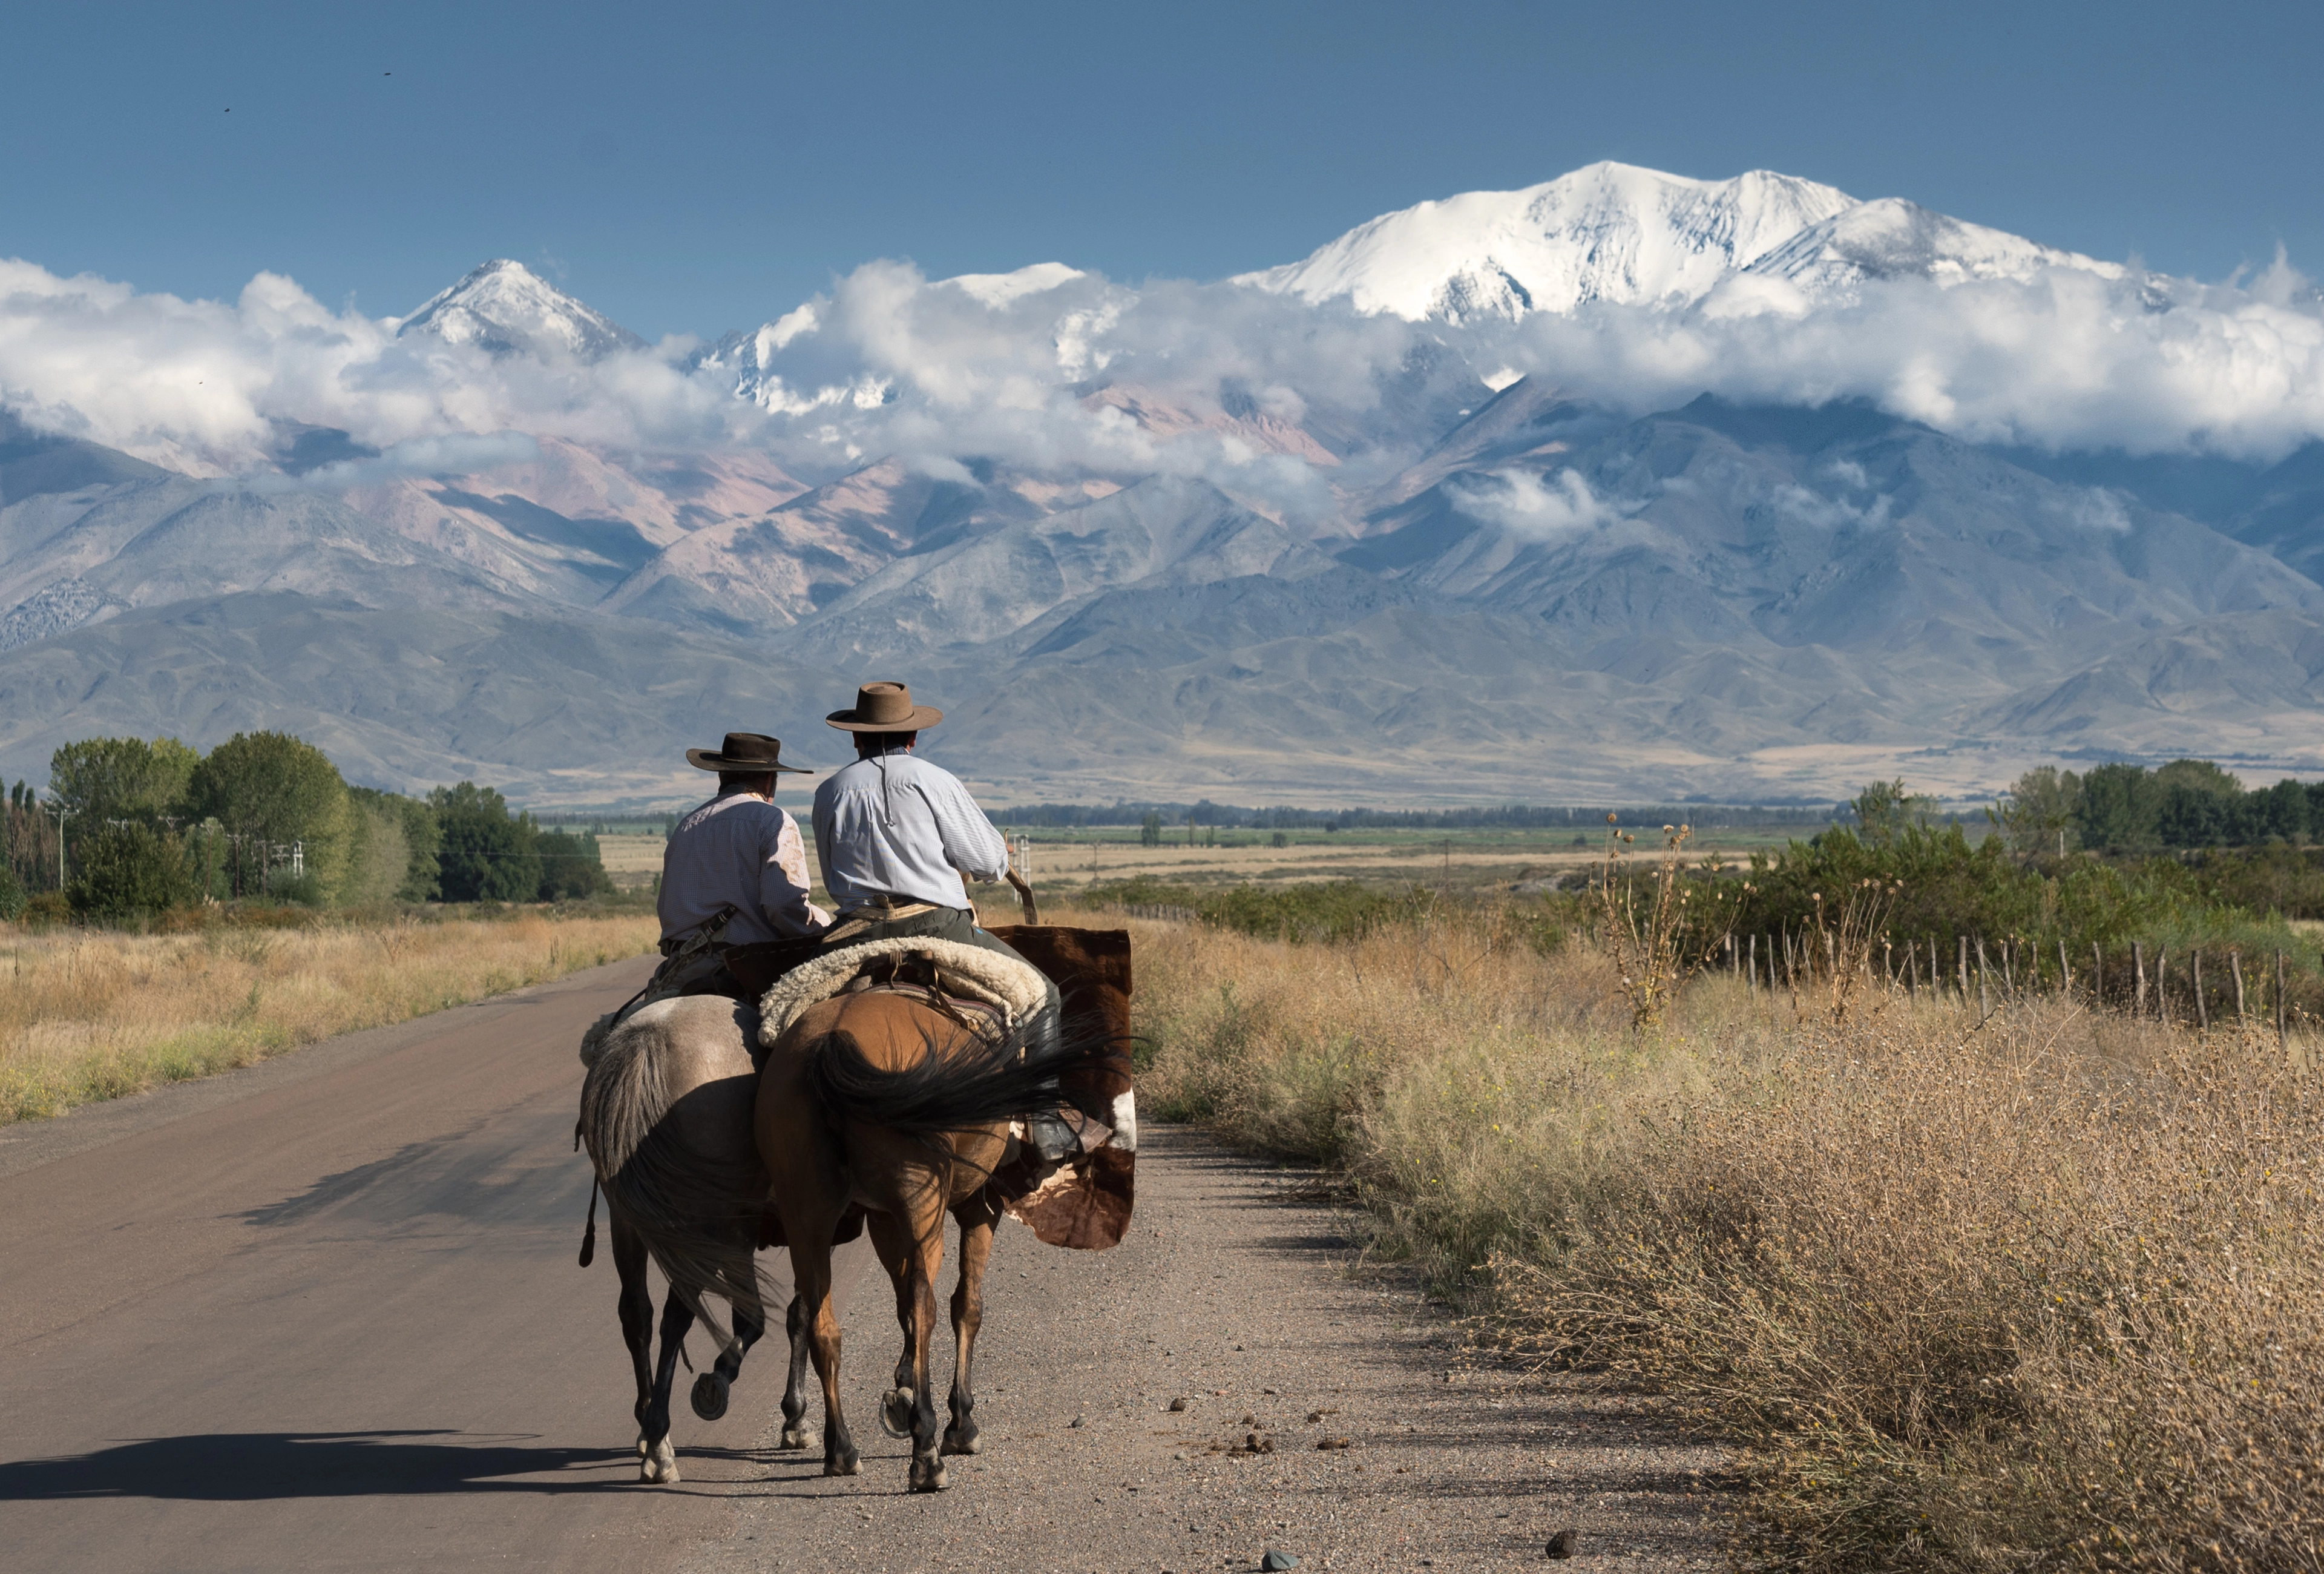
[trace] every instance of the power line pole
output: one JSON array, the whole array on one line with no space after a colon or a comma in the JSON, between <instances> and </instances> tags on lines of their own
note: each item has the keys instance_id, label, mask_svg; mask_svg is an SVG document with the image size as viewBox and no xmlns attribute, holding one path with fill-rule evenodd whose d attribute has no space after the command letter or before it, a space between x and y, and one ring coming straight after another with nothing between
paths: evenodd
<instances>
[{"instance_id":1,"label":"power line pole","mask_svg":"<svg viewBox=\"0 0 2324 1574\"><path fill-rule=\"evenodd\" d=\"M49 805L49 810L57 819L60 829L58 890L64 890L66 882L65 821L77 811L65 806L60 801Z\"/></svg>"}]
</instances>

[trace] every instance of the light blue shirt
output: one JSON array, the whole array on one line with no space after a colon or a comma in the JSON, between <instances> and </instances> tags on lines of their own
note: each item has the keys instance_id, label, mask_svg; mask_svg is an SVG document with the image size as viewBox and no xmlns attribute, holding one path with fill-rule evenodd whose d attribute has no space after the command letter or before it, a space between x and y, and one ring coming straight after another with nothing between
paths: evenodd
<instances>
[{"instance_id":1,"label":"light blue shirt","mask_svg":"<svg viewBox=\"0 0 2324 1574\"><path fill-rule=\"evenodd\" d=\"M842 912L883 898L895 902L924 902L963 911L971 908L962 875L987 883L1002 877L1008 866L1008 846L955 776L900 749L851 764L822 781L816 792L813 812L816 852L826 890Z\"/></svg>"}]
</instances>

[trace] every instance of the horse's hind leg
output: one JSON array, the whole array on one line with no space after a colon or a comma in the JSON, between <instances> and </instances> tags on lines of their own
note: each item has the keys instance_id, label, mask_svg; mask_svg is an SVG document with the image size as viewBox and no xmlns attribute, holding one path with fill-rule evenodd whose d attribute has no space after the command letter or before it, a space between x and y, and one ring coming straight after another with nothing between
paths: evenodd
<instances>
[{"instance_id":1,"label":"horse's hind leg","mask_svg":"<svg viewBox=\"0 0 2324 1574\"><path fill-rule=\"evenodd\" d=\"M720 1355L712 1369L698 1375L690 1400L696 1415L706 1421L721 1419L726 1412L733 1386L747 1352L765 1333L765 1314L759 1296L752 1257L746 1250L738 1263L730 1263L720 1272L733 1310L733 1340Z\"/></svg>"},{"instance_id":2,"label":"horse's hind leg","mask_svg":"<svg viewBox=\"0 0 2324 1574\"><path fill-rule=\"evenodd\" d=\"M644 1421L642 1440L647 1444L641 1479L649 1483L675 1484L680 1479L670 1435L669 1403L676 1368L684 1339L694 1320L694 1313L682 1296L673 1288L666 1296L660 1329L661 1346L650 1398Z\"/></svg>"},{"instance_id":3,"label":"horse's hind leg","mask_svg":"<svg viewBox=\"0 0 2324 1574\"><path fill-rule=\"evenodd\" d=\"M806 1245L799 1245L802 1232L789 1231L795 1279L800 1298L807 1306L813 1361L824 1391L825 1407L824 1473L828 1476L849 1476L860 1473L860 1457L845 1422L839 1391L842 1337L834 1303L829 1223L824 1222L819 1232L805 1234Z\"/></svg>"},{"instance_id":4,"label":"horse's hind leg","mask_svg":"<svg viewBox=\"0 0 2324 1574\"><path fill-rule=\"evenodd\" d=\"M640 1428L637 1447L641 1458L650 1451L644 1430L652 1393L651 1355L653 1309L647 1269L648 1253L644 1241L618 1212L612 1212L609 1220L612 1253L619 1279L619 1310L623 1337L632 1360L636 1388L633 1415Z\"/></svg>"},{"instance_id":5,"label":"horse's hind leg","mask_svg":"<svg viewBox=\"0 0 2324 1574\"><path fill-rule=\"evenodd\" d=\"M896 1313L901 1334L901 1346L890 1390L882 1395L880 1415L881 1428L891 1437L901 1439L911 1436L917 1390L914 1385L915 1308L911 1273L915 1245L908 1230L891 1215L883 1212L868 1215L867 1228L879 1260L889 1273L896 1298Z\"/></svg>"},{"instance_id":6,"label":"horse's hind leg","mask_svg":"<svg viewBox=\"0 0 2324 1574\"><path fill-rule=\"evenodd\" d=\"M972 1455L981 1451L981 1433L973 1416L973 1348L981 1328L982 1282L988 1264L999 1212L982 1192L974 1199L954 1210L961 1227L961 1256L958 1282L951 1301L952 1322L955 1338L955 1371L950 1395L950 1424L942 1440L941 1453Z\"/></svg>"},{"instance_id":7,"label":"horse's hind leg","mask_svg":"<svg viewBox=\"0 0 2324 1574\"><path fill-rule=\"evenodd\" d=\"M806 1403L804 1391L810 1350L807 1306L805 1295L795 1293L788 1306L786 1321L789 1364L786 1386L781 1403L783 1425L778 1447L782 1449L802 1449L807 1446L803 1423Z\"/></svg>"},{"instance_id":8,"label":"horse's hind leg","mask_svg":"<svg viewBox=\"0 0 2324 1574\"><path fill-rule=\"evenodd\" d=\"M914 1394L912 1435L915 1449L908 1482L912 1492L940 1492L949 1484L938 1445L937 1423L930 1389L929 1352L936 1319L935 1286L942 1264L944 1211L932 1188L924 1217L915 1221L920 1226L909 1270L913 1310L912 1384Z\"/></svg>"}]
</instances>

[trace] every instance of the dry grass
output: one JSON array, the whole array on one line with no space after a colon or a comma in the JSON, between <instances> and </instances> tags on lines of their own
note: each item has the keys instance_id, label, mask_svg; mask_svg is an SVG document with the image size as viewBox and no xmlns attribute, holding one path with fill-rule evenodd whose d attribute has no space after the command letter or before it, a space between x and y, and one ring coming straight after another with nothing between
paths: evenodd
<instances>
[{"instance_id":1,"label":"dry grass","mask_svg":"<svg viewBox=\"0 0 2324 1574\"><path fill-rule=\"evenodd\" d=\"M77 930L35 932L0 927L0 1123L50 1116L72 1106L252 1063L340 1032L393 1023L651 949L659 929L651 915L558 917L529 912L514 919L333 922L289 930L218 925L193 933L142 936Z\"/></svg>"},{"instance_id":2,"label":"dry grass","mask_svg":"<svg viewBox=\"0 0 2324 1574\"><path fill-rule=\"evenodd\" d=\"M1160 1112L1209 1120L1250 1145L1343 1165L1374 1218L1380 1245L1462 1287L1496 1332L1541 1359L1655 1387L1747 1451L1757 1486L1746 1561L1794 1568L2313 1569L2324 1566L2324 1106L2315 1075L2265 1039L2191 1035L2041 1001L2006 1008L1979 1027L1976 1013L1868 990L1835 1018L1828 1001L1752 993L1724 975L1695 979L1654 1029L1634 1032L1618 971L1591 949L1536 956L1484 918L1337 946L1286 947L1209 930L1139 925L1139 1013L1155 1057L1142 1085Z\"/></svg>"}]
</instances>

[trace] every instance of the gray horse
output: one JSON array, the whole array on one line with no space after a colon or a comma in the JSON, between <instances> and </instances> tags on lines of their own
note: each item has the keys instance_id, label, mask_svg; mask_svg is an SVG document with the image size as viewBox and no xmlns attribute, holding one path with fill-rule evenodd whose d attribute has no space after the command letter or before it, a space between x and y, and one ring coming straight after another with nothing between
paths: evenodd
<instances>
[{"instance_id":1,"label":"gray horse","mask_svg":"<svg viewBox=\"0 0 2324 1574\"><path fill-rule=\"evenodd\" d=\"M752 1054L759 1018L752 1006L722 996L696 995L652 1002L609 1031L603 1023L586 1038L582 1055L590 1066L583 1088L579 1129L608 1206L612 1249L620 1281L620 1319L634 1366L642 1481L672 1484L680 1478L670 1438L669 1399L683 1342L698 1318L723 1347L713 1368L698 1375L691 1395L695 1412L707 1421L723 1416L745 1353L765 1332L769 1288L755 1267L770 1186L756 1152L752 1123L759 1069ZM805 1447L800 1423L807 1343L792 1329L793 1360L785 1403L784 1448ZM651 1362L653 1313L646 1265L650 1257L672 1286L662 1308L659 1362ZM701 1303L705 1292L730 1301L733 1331L723 1333Z\"/></svg>"}]
</instances>

